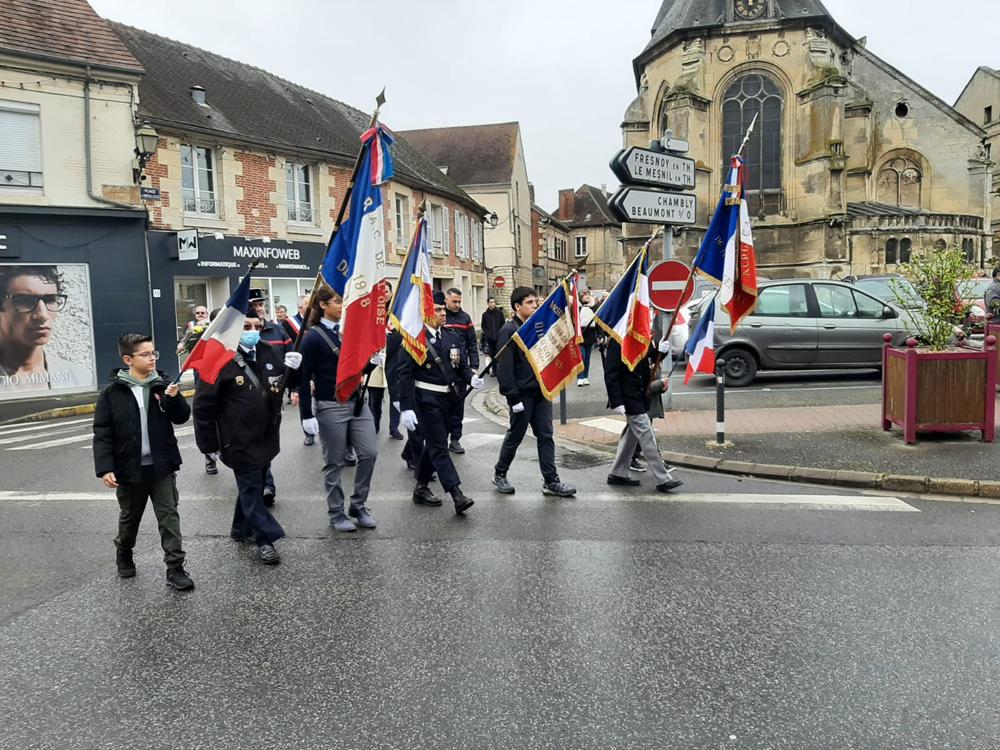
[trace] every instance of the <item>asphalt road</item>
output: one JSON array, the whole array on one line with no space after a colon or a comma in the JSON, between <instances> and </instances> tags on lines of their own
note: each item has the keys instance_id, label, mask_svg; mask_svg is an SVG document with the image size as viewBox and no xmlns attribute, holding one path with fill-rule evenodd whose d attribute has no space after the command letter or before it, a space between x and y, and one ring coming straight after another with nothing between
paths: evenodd
<instances>
[{"instance_id":1,"label":"asphalt road","mask_svg":"<svg viewBox=\"0 0 1000 750\"><path fill-rule=\"evenodd\" d=\"M686 484L675 498L649 494L649 486L619 493L605 484L606 457L559 449L561 476L581 489L577 500L543 500L529 440L510 475L519 492L509 499L491 494L488 481L503 430L471 409L460 472L477 503L466 518L409 503L411 479L396 457L400 444L383 442L371 504L379 530L340 536L328 528L320 487L319 447L304 448L292 418L284 425L285 449L274 465L280 491L277 512L289 536L278 544L284 559L275 569L259 565L252 550L227 538L234 491L231 475L205 476L189 435L180 437L187 464L179 476L182 524L196 591L181 595L166 588L153 520L148 512L137 551L138 577L116 578L112 542L117 512L115 501L93 476L86 421L0 429L0 676L0 746L15 748L597 748L994 749L1000 745L997 574L1000 506L930 501L679 472Z\"/></svg>"}]
</instances>

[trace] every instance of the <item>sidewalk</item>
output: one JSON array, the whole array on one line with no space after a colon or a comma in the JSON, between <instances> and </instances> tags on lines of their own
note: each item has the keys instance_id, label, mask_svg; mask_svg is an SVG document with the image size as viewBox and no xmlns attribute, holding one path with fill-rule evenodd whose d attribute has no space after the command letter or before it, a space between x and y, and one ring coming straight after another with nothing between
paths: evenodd
<instances>
[{"instance_id":1,"label":"sidewalk","mask_svg":"<svg viewBox=\"0 0 1000 750\"><path fill-rule=\"evenodd\" d=\"M0 401L0 425L24 421L35 421L43 419L92 413L100 391L87 393L7 401Z\"/></svg>"}]
</instances>

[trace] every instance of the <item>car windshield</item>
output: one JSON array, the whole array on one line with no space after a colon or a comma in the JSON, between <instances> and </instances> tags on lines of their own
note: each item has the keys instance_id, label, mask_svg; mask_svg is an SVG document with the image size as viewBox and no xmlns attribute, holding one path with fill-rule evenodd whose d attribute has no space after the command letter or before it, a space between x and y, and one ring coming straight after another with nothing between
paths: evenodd
<instances>
[{"instance_id":1,"label":"car windshield","mask_svg":"<svg viewBox=\"0 0 1000 750\"><path fill-rule=\"evenodd\" d=\"M992 282L991 278L979 278L966 280L959 282L957 290L959 298L965 301L971 301L983 298L987 289Z\"/></svg>"},{"instance_id":2,"label":"car windshield","mask_svg":"<svg viewBox=\"0 0 1000 750\"><path fill-rule=\"evenodd\" d=\"M908 280L901 278L881 278L877 279L860 279L854 284L857 288L883 301L899 304L901 303L908 307L922 306L922 299Z\"/></svg>"}]
</instances>

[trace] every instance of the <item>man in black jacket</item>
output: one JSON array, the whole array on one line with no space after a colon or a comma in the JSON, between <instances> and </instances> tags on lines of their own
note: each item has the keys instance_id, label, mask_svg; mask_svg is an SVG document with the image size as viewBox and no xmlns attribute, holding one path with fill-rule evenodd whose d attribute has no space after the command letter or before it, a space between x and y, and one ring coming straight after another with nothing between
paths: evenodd
<instances>
[{"instance_id":1,"label":"man in black jacket","mask_svg":"<svg viewBox=\"0 0 1000 750\"><path fill-rule=\"evenodd\" d=\"M464 337L457 331L443 326L446 318L445 299L441 292L436 292L434 297L437 327L427 326L427 356L422 366L405 350L400 351L397 370L402 424L409 431L421 431L423 446L416 468L417 485L411 497L415 504L438 508L442 503L428 487L435 470L443 487L452 497L456 514L464 514L475 502L462 492L460 479L448 450L448 428L458 405L464 401L468 386L478 389L485 386L468 364L468 357L464 351Z\"/></svg>"},{"instance_id":2,"label":"man in black jacket","mask_svg":"<svg viewBox=\"0 0 1000 750\"><path fill-rule=\"evenodd\" d=\"M219 453L222 462L233 470L239 492L230 535L237 541L254 541L258 546L261 562L274 565L281 560L273 543L284 536L283 530L264 503L265 478L271 461L279 452L284 369L297 369L302 356L294 352L283 354L276 348L260 340L263 321L248 314L244 322L244 329L236 356L223 367L214 384L201 379L196 388L193 410L196 442L201 453Z\"/></svg>"},{"instance_id":3,"label":"man in black jacket","mask_svg":"<svg viewBox=\"0 0 1000 750\"><path fill-rule=\"evenodd\" d=\"M488 307L483 313L481 320L482 352L488 357L493 358L497 350L496 345L500 330L506 321L503 311L497 307L496 299L491 297L488 301ZM496 370L495 363L491 361L489 372L495 375Z\"/></svg>"},{"instance_id":4,"label":"man in black jacket","mask_svg":"<svg viewBox=\"0 0 1000 750\"><path fill-rule=\"evenodd\" d=\"M479 361L477 343L474 325L470 315L462 309L462 291L457 288L449 288L446 294L446 320L443 328L455 332L463 343L461 348L464 352L465 363L475 372L479 367ZM456 454L464 454L465 450L461 445L460 441L463 430L465 399L455 405L452 412L450 428L450 444L449 449ZM450 352L444 351L442 356Z\"/></svg>"},{"instance_id":5,"label":"man in black jacket","mask_svg":"<svg viewBox=\"0 0 1000 750\"><path fill-rule=\"evenodd\" d=\"M511 411L509 428L505 435L492 482L502 494L512 494L516 491L506 475L530 424L536 440L539 462L543 477L543 494L561 497L573 497L577 489L560 481L555 464L552 419L552 405L542 392L534 372L521 349L511 339L521 325L530 318L537 308L538 300L533 288L519 287L512 291L511 303L515 316L501 328L497 342L497 371L501 394L506 398Z\"/></svg>"},{"instance_id":6,"label":"man in black jacket","mask_svg":"<svg viewBox=\"0 0 1000 750\"><path fill-rule=\"evenodd\" d=\"M175 473L182 463L172 425L185 423L190 415L190 408L175 383L170 383L166 374L156 370L158 355L149 336L141 334L125 334L119 340L119 352L127 368L115 370L110 383L101 393L95 408L93 449L96 474L107 487L115 489L120 508L118 535L115 539L118 573L122 578L135 577L133 550L147 501L151 501L158 525L167 568L166 579L168 585L178 590L192 589L195 585L184 569L185 553L182 547Z\"/></svg>"},{"instance_id":7,"label":"man in black jacket","mask_svg":"<svg viewBox=\"0 0 1000 750\"><path fill-rule=\"evenodd\" d=\"M641 482L631 478L629 471L637 443L641 449L659 492L669 492L681 486L683 482L675 478L663 462L648 413L652 405L652 397L647 389L658 352L665 353L669 351L669 340L662 338L657 348L650 346L646 356L638 362L633 371L622 361L621 345L610 336L604 361L605 381L608 398L608 407L618 414L626 417L626 430L619 441L615 462L607 478L608 485L629 486L638 486Z\"/></svg>"}]
</instances>

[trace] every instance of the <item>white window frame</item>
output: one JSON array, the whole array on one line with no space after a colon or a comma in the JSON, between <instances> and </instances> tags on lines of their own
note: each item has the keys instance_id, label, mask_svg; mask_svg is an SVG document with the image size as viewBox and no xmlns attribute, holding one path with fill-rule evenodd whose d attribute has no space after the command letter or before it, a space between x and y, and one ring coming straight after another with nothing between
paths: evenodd
<instances>
[{"instance_id":1,"label":"white window frame","mask_svg":"<svg viewBox=\"0 0 1000 750\"><path fill-rule=\"evenodd\" d=\"M410 231L409 228L409 200L407 196L398 194L394 194L394 216L396 232L396 248L399 253L405 253L408 248Z\"/></svg>"},{"instance_id":2,"label":"white window frame","mask_svg":"<svg viewBox=\"0 0 1000 750\"><path fill-rule=\"evenodd\" d=\"M588 256L587 245L587 239L586 235L579 235L574 237L575 243L575 258L582 258Z\"/></svg>"},{"instance_id":3,"label":"white window frame","mask_svg":"<svg viewBox=\"0 0 1000 750\"><path fill-rule=\"evenodd\" d=\"M456 252L456 257L460 259L465 259L468 257L467 248L467 227L466 223L467 217L460 211L455 211L455 218Z\"/></svg>"},{"instance_id":4,"label":"white window frame","mask_svg":"<svg viewBox=\"0 0 1000 750\"><path fill-rule=\"evenodd\" d=\"M451 253L451 223L450 216L451 212L447 206L442 206L442 219L443 223L442 242L442 254L448 257Z\"/></svg>"},{"instance_id":5,"label":"white window frame","mask_svg":"<svg viewBox=\"0 0 1000 750\"><path fill-rule=\"evenodd\" d=\"M286 180L285 178L286 192L291 188L286 197L288 223L316 226L316 214L314 209L313 196L315 192L312 179L312 172L310 164L288 160L285 166ZM297 178L299 169L304 179L301 183ZM306 195L304 201L301 193L304 184ZM289 181L289 170L293 171Z\"/></svg>"},{"instance_id":6,"label":"white window frame","mask_svg":"<svg viewBox=\"0 0 1000 750\"><path fill-rule=\"evenodd\" d=\"M430 251L433 255L444 255L443 227L447 225L444 224L444 207L437 204L428 203L427 211L425 215L428 222L428 231Z\"/></svg>"},{"instance_id":7,"label":"white window frame","mask_svg":"<svg viewBox=\"0 0 1000 750\"><path fill-rule=\"evenodd\" d=\"M181 144L182 158L181 170L182 174L182 201L185 215L219 217L218 176L215 165L217 161L212 147L198 146L192 143ZM203 198L199 185L198 172L202 170L198 160L198 149L202 149L210 158L210 163L207 171L211 176L212 189L210 198ZM183 177L186 169L191 169L193 189L183 188ZM191 149L192 164L187 168L183 163L183 148ZM211 211L203 211L204 201L211 201ZM193 211L189 206L189 191L193 200Z\"/></svg>"},{"instance_id":8,"label":"white window frame","mask_svg":"<svg viewBox=\"0 0 1000 750\"><path fill-rule=\"evenodd\" d=\"M0 163L0 188L5 192L14 192L41 195L44 191L44 180L41 123L41 108L38 104L14 101L0 100L0 112L26 116L33 120L34 129L34 154L28 153L27 149L21 149L12 159L13 163L5 164ZM29 124L24 130L32 129Z\"/></svg>"}]
</instances>

